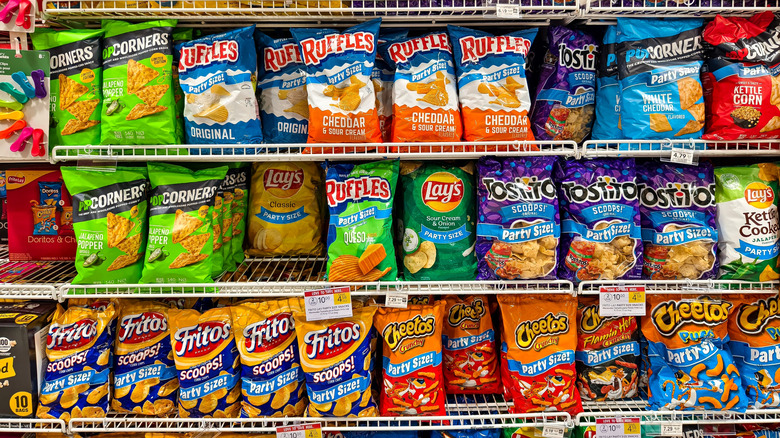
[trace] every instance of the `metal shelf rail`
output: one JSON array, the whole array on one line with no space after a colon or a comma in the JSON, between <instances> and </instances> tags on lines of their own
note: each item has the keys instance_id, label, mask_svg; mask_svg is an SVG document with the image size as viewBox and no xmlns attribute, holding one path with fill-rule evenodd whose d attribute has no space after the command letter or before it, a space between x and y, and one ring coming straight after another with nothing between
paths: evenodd
<instances>
[{"instance_id":1,"label":"metal shelf rail","mask_svg":"<svg viewBox=\"0 0 780 438\"><path fill-rule=\"evenodd\" d=\"M588 19L600 18L633 17L713 17L718 14L726 14L732 16L748 16L768 10L780 11L780 5L777 0L584 0L581 17Z\"/></svg>"},{"instance_id":2,"label":"metal shelf rail","mask_svg":"<svg viewBox=\"0 0 780 438\"><path fill-rule=\"evenodd\" d=\"M4 433L22 434L29 433L66 433L68 425L64 420L58 419L14 418L0 418L0 430Z\"/></svg>"},{"instance_id":3,"label":"metal shelf rail","mask_svg":"<svg viewBox=\"0 0 780 438\"><path fill-rule=\"evenodd\" d=\"M598 294L601 286L645 286L645 293L701 294L719 294L723 293L760 294L777 293L780 282L776 281L754 282L749 282L738 280L625 280L617 281L600 280L581 282L577 287L578 295L587 295Z\"/></svg>"},{"instance_id":4,"label":"metal shelf rail","mask_svg":"<svg viewBox=\"0 0 780 438\"><path fill-rule=\"evenodd\" d=\"M583 143L579 155L586 158L605 157L620 157L669 158L673 148L679 148L687 150L694 149L694 156L707 157L739 157L780 156L780 139L761 140L720 141L667 139L665 140L590 140Z\"/></svg>"}]
</instances>

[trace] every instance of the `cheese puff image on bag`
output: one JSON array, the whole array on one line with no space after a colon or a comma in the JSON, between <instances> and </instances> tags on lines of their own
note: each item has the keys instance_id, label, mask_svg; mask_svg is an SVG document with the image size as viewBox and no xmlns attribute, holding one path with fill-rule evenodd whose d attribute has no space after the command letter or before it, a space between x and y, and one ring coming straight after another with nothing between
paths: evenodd
<instances>
[{"instance_id":1,"label":"cheese puff image on bag","mask_svg":"<svg viewBox=\"0 0 780 438\"><path fill-rule=\"evenodd\" d=\"M382 141L377 114L373 84L371 77L376 55L376 44L381 18L366 22L340 32L332 29L291 29L291 33L298 44L301 56L307 70L306 81L309 111L308 143L378 143ZM303 152L316 153L342 153L348 151L367 151L375 148L308 148Z\"/></svg>"},{"instance_id":2,"label":"cheese puff image on bag","mask_svg":"<svg viewBox=\"0 0 780 438\"><path fill-rule=\"evenodd\" d=\"M580 395L576 385L575 352L577 344L576 313L577 301L575 297L562 294L527 294L523 295L498 295L502 319L502 360L501 369L505 398L514 400L510 412L527 413L553 411L564 411L573 415L582 411Z\"/></svg>"},{"instance_id":3,"label":"cheese puff image on bag","mask_svg":"<svg viewBox=\"0 0 780 438\"><path fill-rule=\"evenodd\" d=\"M383 341L383 363L380 408L382 416L404 416L445 415L446 396L444 391L442 369L442 333L444 313L446 304L442 301L438 301L431 305L410 305L405 309L383 307L378 310L375 320L375 327Z\"/></svg>"}]
</instances>

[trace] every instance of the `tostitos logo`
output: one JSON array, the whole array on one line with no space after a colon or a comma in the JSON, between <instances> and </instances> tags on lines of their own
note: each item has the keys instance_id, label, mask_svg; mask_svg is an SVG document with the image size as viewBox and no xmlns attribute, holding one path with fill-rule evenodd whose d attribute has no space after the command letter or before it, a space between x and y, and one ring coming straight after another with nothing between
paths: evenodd
<instances>
[{"instance_id":1,"label":"tostitos logo","mask_svg":"<svg viewBox=\"0 0 780 438\"><path fill-rule=\"evenodd\" d=\"M726 321L732 304L725 301L712 301L705 299L685 301L669 301L661 303L651 310L651 320L654 325L663 336L669 336L686 323L703 324L707 326L715 326Z\"/></svg>"},{"instance_id":2,"label":"tostitos logo","mask_svg":"<svg viewBox=\"0 0 780 438\"><path fill-rule=\"evenodd\" d=\"M462 181L451 173L445 172L436 172L428 177L423 183L421 190L422 201L430 208L437 212L444 213L454 210L460 203L463 198L464 192L464 185Z\"/></svg>"},{"instance_id":3,"label":"tostitos logo","mask_svg":"<svg viewBox=\"0 0 780 438\"><path fill-rule=\"evenodd\" d=\"M474 299L471 304L463 303L458 303L452 306L449 311L447 321L450 326L457 327L464 323L470 327L478 328L480 320L486 313L485 305L481 299Z\"/></svg>"},{"instance_id":4,"label":"tostitos logo","mask_svg":"<svg viewBox=\"0 0 780 438\"><path fill-rule=\"evenodd\" d=\"M303 185L304 179L304 171L293 164L290 169L286 169L270 168L265 171L263 175L263 184L265 189L273 196L281 198L286 198L294 196L300 190Z\"/></svg>"},{"instance_id":5,"label":"tostitos logo","mask_svg":"<svg viewBox=\"0 0 780 438\"><path fill-rule=\"evenodd\" d=\"M219 321L207 321L194 326L182 328L174 334L174 347L176 354L180 357L191 358L205 356L220 348L225 340L229 339L231 335L231 324Z\"/></svg>"},{"instance_id":6,"label":"tostitos logo","mask_svg":"<svg viewBox=\"0 0 780 438\"><path fill-rule=\"evenodd\" d=\"M533 347L536 352L551 344L545 343L538 345L534 345L537 339L542 336L550 336L567 333L569 329L569 323L567 314L554 315L550 313L539 319L531 321L524 321L519 324L515 332L515 338L517 346L522 350L528 350Z\"/></svg>"},{"instance_id":7,"label":"tostitos logo","mask_svg":"<svg viewBox=\"0 0 780 438\"><path fill-rule=\"evenodd\" d=\"M145 312L141 314L131 315L124 316L119 324L118 333L117 335L120 342L131 344L137 344L146 342L166 333L168 329L167 319L164 315L158 312Z\"/></svg>"},{"instance_id":8,"label":"tostitos logo","mask_svg":"<svg viewBox=\"0 0 780 438\"><path fill-rule=\"evenodd\" d=\"M769 207L773 204L775 197L773 190L768 186L761 182L753 182L748 184L744 192L744 196L747 203L755 208L764 209Z\"/></svg>"},{"instance_id":9,"label":"tostitos logo","mask_svg":"<svg viewBox=\"0 0 780 438\"><path fill-rule=\"evenodd\" d=\"M396 351L401 346L400 352L404 353L415 347L422 346L425 338L434 334L436 326L436 320L431 314L424 317L417 315L410 320L399 322L393 322L387 325L383 331L382 335L385 340L392 351ZM401 347L403 341L409 339L415 339L415 340Z\"/></svg>"},{"instance_id":10,"label":"tostitos logo","mask_svg":"<svg viewBox=\"0 0 780 438\"><path fill-rule=\"evenodd\" d=\"M360 324L347 321L334 324L322 329L306 333L304 340L306 356L310 359L329 359L340 355L352 347L361 337L361 329Z\"/></svg>"},{"instance_id":11,"label":"tostitos logo","mask_svg":"<svg viewBox=\"0 0 780 438\"><path fill-rule=\"evenodd\" d=\"M760 299L752 303L741 306L737 313L737 325L742 332L750 334L759 334L771 320L780 318L780 297L777 296L766 299ZM778 333L774 330L771 330L770 335Z\"/></svg>"},{"instance_id":12,"label":"tostitos logo","mask_svg":"<svg viewBox=\"0 0 780 438\"><path fill-rule=\"evenodd\" d=\"M274 349L281 345L295 334L292 313L286 312L277 314L259 322L249 325L244 328L243 335L245 339L245 346L248 353L257 353L269 351Z\"/></svg>"},{"instance_id":13,"label":"tostitos logo","mask_svg":"<svg viewBox=\"0 0 780 438\"><path fill-rule=\"evenodd\" d=\"M61 325L53 323L47 336L47 348L56 351L65 351L80 348L90 343L98 334L97 325L97 321L92 319L83 319L72 324Z\"/></svg>"}]
</instances>

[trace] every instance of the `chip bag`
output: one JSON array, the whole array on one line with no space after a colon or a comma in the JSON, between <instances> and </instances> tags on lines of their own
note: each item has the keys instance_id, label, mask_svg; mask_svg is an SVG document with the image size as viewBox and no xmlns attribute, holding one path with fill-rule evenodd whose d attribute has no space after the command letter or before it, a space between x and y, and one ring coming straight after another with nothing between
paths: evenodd
<instances>
[{"instance_id":1,"label":"chip bag","mask_svg":"<svg viewBox=\"0 0 780 438\"><path fill-rule=\"evenodd\" d=\"M582 411L580 395L576 385L575 352L577 345L577 330L570 325L576 322L577 298L562 294L544 294L508 295L500 294L498 298L502 319L502 348L501 378L504 386L505 399L514 401L509 412L522 413L553 411L563 411L575 414Z\"/></svg>"},{"instance_id":2,"label":"chip bag","mask_svg":"<svg viewBox=\"0 0 780 438\"><path fill-rule=\"evenodd\" d=\"M179 80L179 61L180 55L178 51L174 49L173 54L173 75L172 79L177 120L176 129L178 138L185 139L184 128L184 118L183 118L185 103L185 98ZM191 28L186 28L176 27L173 33L173 43L174 47L178 44L191 40L195 31Z\"/></svg>"},{"instance_id":3,"label":"chip bag","mask_svg":"<svg viewBox=\"0 0 780 438\"><path fill-rule=\"evenodd\" d=\"M355 26L341 32L331 29L290 29L298 45L303 62L307 70L306 80L309 117L308 143L377 143L381 141L373 84L371 77L376 54L376 43L381 19L375 19ZM324 153L335 152L344 152L346 148L307 148L304 152ZM375 148L357 148L361 150L372 150Z\"/></svg>"},{"instance_id":4,"label":"chip bag","mask_svg":"<svg viewBox=\"0 0 780 438\"><path fill-rule=\"evenodd\" d=\"M41 388L36 416L43 419L48 418L63 419L66 423L72 418L96 418L105 417L109 404L110 357L113 339L108 329L109 324L114 320L116 310L113 304L109 304L103 309L97 309L74 306L65 310L59 306L56 310L46 338L46 354L48 361L43 382Z\"/></svg>"},{"instance_id":5,"label":"chip bag","mask_svg":"<svg viewBox=\"0 0 780 438\"><path fill-rule=\"evenodd\" d=\"M372 306L360 306L353 302L353 317L316 321L306 321L305 313L295 313L294 318L301 365L305 375L309 401L307 417L370 417L377 416L377 408L371 392L372 346L373 331L372 324L377 308Z\"/></svg>"},{"instance_id":6,"label":"chip bag","mask_svg":"<svg viewBox=\"0 0 780 438\"><path fill-rule=\"evenodd\" d=\"M232 330L231 312L229 308L215 308L201 313L196 310L185 310L173 309L169 310L170 337L180 386L178 408L180 418L238 418L241 408L241 394L239 356Z\"/></svg>"},{"instance_id":7,"label":"chip bag","mask_svg":"<svg viewBox=\"0 0 780 438\"><path fill-rule=\"evenodd\" d=\"M595 112L596 116L592 130L592 140L610 140L622 138L620 111L620 94L621 90L618 78L618 71L616 50L617 34L617 26L607 26L599 56L598 75L596 81L597 86Z\"/></svg>"},{"instance_id":8,"label":"chip bag","mask_svg":"<svg viewBox=\"0 0 780 438\"><path fill-rule=\"evenodd\" d=\"M358 164L350 163L333 164L328 162L326 169L326 199L330 214L328 233L328 250L327 274L329 282L361 281L366 282L381 280L395 281L397 275L392 233L392 208L399 165L397 159Z\"/></svg>"},{"instance_id":9,"label":"chip bag","mask_svg":"<svg viewBox=\"0 0 780 438\"><path fill-rule=\"evenodd\" d=\"M244 258L243 242L246 232L247 200L249 196L250 176L250 165L246 163L229 163L227 173L222 185L223 195L223 225L222 236L223 268L230 272L236 271L237 264L243 263Z\"/></svg>"},{"instance_id":10,"label":"chip bag","mask_svg":"<svg viewBox=\"0 0 780 438\"><path fill-rule=\"evenodd\" d=\"M248 236L250 246L248 253L254 256L262 256L285 255L290 256L323 254L323 245L321 239L323 226L320 201L322 190L322 172L317 163L311 162L279 163L253 163L250 199L250 212Z\"/></svg>"},{"instance_id":11,"label":"chip bag","mask_svg":"<svg viewBox=\"0 0 780 438\"><path fill-rule=\"evenodd\" d=\"M431 305L410 305L405 309L382 307L377 311L375 326L383 341L383 381L380 402L381 416L405 416L446 415L445 409L446 399L443 382L442 367L442 333L445 308L445 302L439 301Z\"/></svg>"},{"instance_id":12,"label":"chip bag","mask_svg":"<svg viewBox=\"0 0 780 438\"><path fill-rule=\"evenodd\" d=\"M223 213L224 206L223 197L223 187L222 183L214 197L214 202L212 206L212 225L213 233L212 244L213 252L209 257L211 261L211 278L218 278L224 271L223 267L224 261L224 256L222 252L222 229L224 216Z\"/></svg>"},{"instance_id":13,"label":"chip bag","mask_svg":"<svg viewBox=\"0 0 780 438\"><path fill-rule=\"evenodd\" d=\"M458 77L458 92L460 104L463 113L464 137L465 141L517 141L534 140L529 118L531 99L525 72L526 58L537 32L537 28L514 32L501 36L494 36L486 32L448 25L448 31L453 43L454 59Z\"/></svg>"},{"instance_id":14,"label":"chip bag","mask_svg":"<svg viewBox=\"0 0 780 438\"><path fill-rule=\"evenodd\" d=\"M148 415L166 416L173 413L179 386L171 346L168 322L169 306L164 303L145 300L123 300L120 305L116 337L113 370L113 397L111 401L111 409L118 412Z\"/></svg>"},{"instance_id":15,"label":"chip bag","mask_svg":"<svg viewBox=\"0 0 780 438\"><path fill-rule=\"evenodd\" d=\"M393 99L393 86L395 70L383 57L380 50L377 50L375 62L371 77L373 83L376 101L376 105L380 130L383 142L388 142L392 141ZM382 46L386 44L404 39L407 35L407 30L398 30L390 32L384 32L379 35L378 42L378 46Z\"/></svg>"}]
</instances>

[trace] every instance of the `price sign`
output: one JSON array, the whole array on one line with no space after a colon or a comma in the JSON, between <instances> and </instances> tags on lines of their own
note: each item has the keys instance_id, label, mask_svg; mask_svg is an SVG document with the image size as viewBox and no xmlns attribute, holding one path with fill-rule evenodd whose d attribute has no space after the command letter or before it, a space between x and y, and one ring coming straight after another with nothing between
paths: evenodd
<instances>
[{"instance_id":1,"label":"price sign","mask_svg":"<svg viewBox=\"0 0 780 438\"><path fill-rule=\"evenodd\" d=\"M689 149L678 147L672 147L671 150L670 161L674 163L689 165L694 165L695 153L694 149Z\"/></svg>"},{"instance_id":2,"label":"price sign","mask_svg":"<svg viewBox=\"0 0 780 438\"><path fill-rule=\"evenodd\" d=\"M640 438L640 419L635 417L629 418L604 418L596 419L596 438Z\"/></svg>"},{"instance_id":3,"label":"price sign","mask_svg":"<svg viewBox=\"0 0 780 438\"><path fill-rule=\"evenodd\" d=\"M352 316L352 307L349 286L330 288L304 292L304 302L307 321L313 321L336 318L347 318Z\"/></svg>"},{"instance_id":4,"label":"price sign","mask_svg":"<svg viewBox=\"0 0 780 438\"><path fill-rule=\"evenodd\" d=\"M522 18L519 5L507 5L498 4L496 7L496 16L499 18L511 18L513 19Z\"/></svg>"},{"instance_id":5,"label":"price sign","mask_svg":"<svg viewBox=\"0 0 780 438\"><path fill-rule=\"evenodd\" d=\"M276 427L276 438L322 438L322 434L321 425L318 423L308 423L299 425Z\"/></svg>"},{"instance_id":6,"label":"price sign","mask_svg":"<svg viewBox=\"0 0 780 438\"><path fill-rule=\"evenodd\" d=\"M672 422L670 423L665 423L661 425L661 436L668 437L679 437L683 436L683 427L682 423Z\"/></svg>"},{"instance_id":7,"label":"price sign","mask_svg":"<svg viewBox=\"0 0 780 438\"><path fill-rule=\"evenodd\" d=\"M385 300L385 306L395 308L407 308L408 304L408 294L401 292L387 292Z\"/></svg>"},{"instance_id":8,"label":"price sign","mask_svg":"<svg viewBox=\"0 0 780 438\"><path fill-rule=\"evenodd\" d=\"M600 308L599 313L601 317L622 316L645 316L646 312L645 303L645 286L600 286Z\"/></svg>"},{"instance_id":9,"label":"price sign","mask_svg":"<svg viewBox=\"0 0 780 438\"><path fill-rule=\"evenodd\" d=\"M544 425L542 432L542 438L564 438L565 429L563 426L551 425Z\"/></svg>"}]
</instances>

